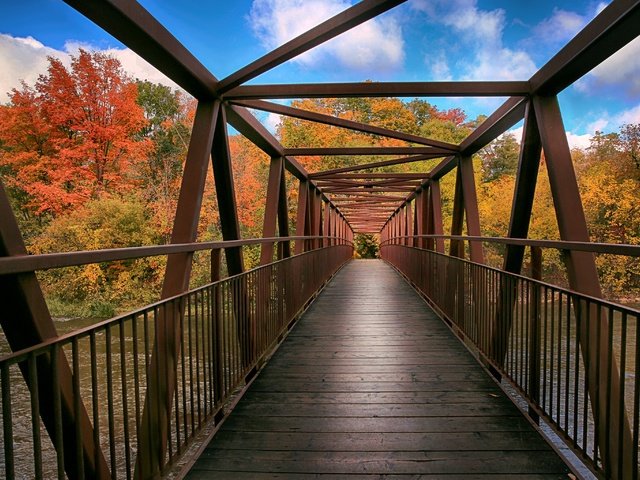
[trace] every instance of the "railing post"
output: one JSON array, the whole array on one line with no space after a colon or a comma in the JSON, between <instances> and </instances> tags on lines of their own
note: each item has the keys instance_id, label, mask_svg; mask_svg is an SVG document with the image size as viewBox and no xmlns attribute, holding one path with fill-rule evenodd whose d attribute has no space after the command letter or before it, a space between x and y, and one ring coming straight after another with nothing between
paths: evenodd
<instances>
[{"instance_id":1,"label":"railing post","mask_svg":"<svg viewBox=\"0 0 640 480\"><path fill-rule=\"evenodd\" d=\"M213 361L214 381L214 407L217 408L221 406L221 402L224 397L223 393L224 387L223 342L222 313L222 296L219 284L212 285L214 302L213 313L213 325L211 330L214 337L212 344L214 349ZM221 260L221 249L213 249L210 254L211 266L211 283L218 282L221 278L220 272Z\"/></svg>"},{"instance_id":2,"label":"railing post","mask_svg":"<svg viewBox=\"0 0 640 480\"><path fill-rule=\"evenodd\" d=\"M540 362L541 358L540 343L540 285L536 282L542 280L542 251L540 247L530 246L531 260L531 278L536 281L531 282L532 288L529 303L530 301L529 348L528 394L532 402L538 405L540 398ZM535 423L539 423L539 414L529 405L528 414Z\"/></svg>"}]
</instances>

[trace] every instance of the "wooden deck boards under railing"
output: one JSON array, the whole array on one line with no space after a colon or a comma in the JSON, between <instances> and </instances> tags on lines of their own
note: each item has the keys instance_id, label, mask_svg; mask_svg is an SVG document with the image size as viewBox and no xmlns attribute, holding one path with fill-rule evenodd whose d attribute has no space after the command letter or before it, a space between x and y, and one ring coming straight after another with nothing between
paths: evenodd
<instances>
[{"instance_id":1,"label":"wooden deck boards under railing","mask_svg":"<svg viewBox=\"0 0 640 480\"><path fill-rule=\"evenodd\" d=\"M399 478L452 475L467 478L567 478L568 468L444 324L394 270L382 261L351 261L323 291L261 373L190 471L188 479L335 478L371 478L387 475Z\"/></svg>"}]
</instances>

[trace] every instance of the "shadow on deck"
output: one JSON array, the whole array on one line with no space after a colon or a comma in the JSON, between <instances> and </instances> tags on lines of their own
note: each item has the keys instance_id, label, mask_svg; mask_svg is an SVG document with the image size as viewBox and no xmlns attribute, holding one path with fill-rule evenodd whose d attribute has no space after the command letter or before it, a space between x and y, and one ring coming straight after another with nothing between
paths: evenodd
<instances>
[{"instance_id":1,"label":"shadow on deck","mask_svg":"<svg viewBox=\"0 0 640 480\"><path fill-rule=\"evenodd\" d=\"M382 261L365 260L349 262L318 297L246 393L189 473L187 479L338 478L424 478L428 477L467 478L567 478L568 468L439 318L391 267Z\"/></svg>"}]
</instances>

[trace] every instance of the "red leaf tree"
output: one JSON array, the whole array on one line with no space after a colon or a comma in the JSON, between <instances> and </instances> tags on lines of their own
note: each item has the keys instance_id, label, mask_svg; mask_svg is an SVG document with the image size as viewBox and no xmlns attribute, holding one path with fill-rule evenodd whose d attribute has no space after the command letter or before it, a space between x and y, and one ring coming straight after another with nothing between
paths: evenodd
<instances>
[{"instance_id":1,"label":"red leaf tree","mask_svg":"<svg viewBox=\"0 0 640 480\"><path fill-rule=\"evenodd\" d=\"M117 191L122 192L135 186L134 166L145 158L150 148L150 141L135 136L146 124L143 109L136 103L137 91L135 83L125 75L118 60L108 55L81 50L71 60L69 69L58 59L50 57L47 74L40 76L34 87L23 84L21 89L13 89L9 104L0 110L0 161L8 184L22 208L37 215L62 213L102 194Z\"/></svg>"}]
</instances>

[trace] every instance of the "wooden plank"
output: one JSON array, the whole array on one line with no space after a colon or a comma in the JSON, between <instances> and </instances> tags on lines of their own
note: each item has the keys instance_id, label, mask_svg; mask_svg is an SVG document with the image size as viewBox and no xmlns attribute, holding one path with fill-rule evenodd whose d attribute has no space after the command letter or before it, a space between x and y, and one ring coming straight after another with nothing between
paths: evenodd
<instances>
[{"instance_id":1,"label":"wooden plank","mask_svg":"<svg viewBox=\"0 0 640 480\"><path fill-rule=\"evenodd\" d=\"M472 450L550 450L548 444L542 440L536 432L521 432L429 433L319 433L310 438L303 432L250 432L224 431L215 437L210 447L222 450L233 450L262 449L265 445L277 445L279 450L330 451L338 444L346 451L368 451L372 452L407 451L421 451L426 449L431 451Z\"/></svg>"},{"instance_id":2,"label":"wooden plank","mask_svg":"<svg viewBox=\"0 0 640 480\"><path fill-rule=\"evenodd\" d=\"M296 325L204 451L187 478L369 478L441 478L445 475L471 479L480 472L487 478L566 478L567 467L452 333L397 273L381 261L353 261L341 270Z\"/></svg>"},{"instance_id":3,"label":"wooden plank","mask_svg":"<svg viewBox=\"0 0 640 480\"><path fill-rule=\"evenodd\" d=\"M273 480L275 474L266 472L244 472L235 470L231 471L205 471L193 470L188 477L193 480L215 480L222 479L245 480ZM288 473L285 472L276 474L275 478L282 480L344 480L344 475L340 474L322 474ZM499 474L492 474L491 476L479 474L457 474L454 479L465 480L510 480L514 479L512 474L503 475ZM560 474L522 474L518 475L518 480L567 480L567 476L564 472ZM384 480L416 480L416 476L412 474L398 475L385 475ZM348 475L348 480L370 480L375 477L366 474L360 475ZM422 474L418 477L422 480L433 479L442 479L442 475L438 474L434 475Z\"/></svg>"},{"instance_id":4,"label":"wooden plank","mask_svg":"<svg viewBox=\"0 0 640 480\"><path fill-rule=\"evenodd\" d=\"M425 451L415 452L338 452L332 451L329 455L325 452L285 451L275 451L211 450L205 452L199 460L202 469L227 470L235 468L246 471L265 472L311 473L320 471L343 474L364 473L383 475L392 473L435 474L455 474L481 471L487 474L500 473L520 474L525 473L560 473L566 468L554 452L544 451L458 451L436 452Z\"/></svg>"}]
</instances>

